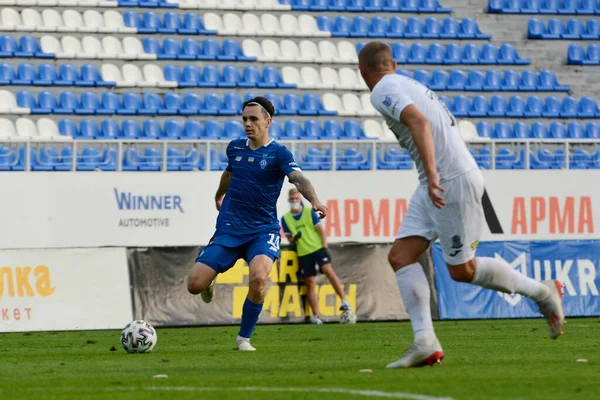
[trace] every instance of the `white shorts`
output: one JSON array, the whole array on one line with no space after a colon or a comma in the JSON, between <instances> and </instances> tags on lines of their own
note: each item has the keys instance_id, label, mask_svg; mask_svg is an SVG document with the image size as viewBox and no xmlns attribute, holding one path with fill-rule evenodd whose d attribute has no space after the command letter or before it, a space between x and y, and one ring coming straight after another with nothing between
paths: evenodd
<instances>
[{"instance_id":1,"label":"white shorts","mask_svg":"<svg viewBox=\"0 0 600 400\"><path fill-rule=\"evenodd\" d=\"M446 191L442 194L447 204L441 209L436 208L429 197L427 186L419 186L411 198L406 214L403 219L397 238L416 236L424 237L432 242L439 238L443 251L445 261L450 265L456 265L464 263L474 258L476 249L482 232L484 217L482 198L484 191L484 183L483 176L480 170L476 169L445 182L441 185Z\"/></svg>"}]
</instances>

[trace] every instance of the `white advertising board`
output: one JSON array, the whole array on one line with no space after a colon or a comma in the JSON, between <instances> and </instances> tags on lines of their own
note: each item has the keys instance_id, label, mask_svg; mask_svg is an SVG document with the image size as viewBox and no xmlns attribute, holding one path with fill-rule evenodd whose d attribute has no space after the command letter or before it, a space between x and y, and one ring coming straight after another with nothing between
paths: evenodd
<instances>
[{"instance_id":1,"label":"white advertising board","mask_svg":"<svg viewBox=\"0 0 600 400\"><path fill-rule=\"evenodd\" d=\"M66 330L109 329L121 328L132 319L132 306L126 250L122 248L99 248L95 249L7 250L0 251L0 332Z\"/></svg>"},{"instance_id":2,"label":"white advertising board","mask_svg":"<svg viewBox=\"0 0 600 400\"><path fill-rule=\"evenodd\" d=\"M117 246L181 246L206 244L213 234L216 216L214 197L221 172L124 173L2 173L0 191L3 201L0 217L4 226L0 233L0 249ZM597 184L600 174L592 170L526 170L522 171L484 171L486 186L486 223L482 241L528 240L598 239L600 188ZM331 242L388 242L393 240L408 206L410 198L417 184L416 171L321 171L305 173L313 183L321 200L329 206L330 212L325 224ZM278 204L280 213L287 212L287 191L291 186L286 181Z\"/></svg>"}]
</instances>

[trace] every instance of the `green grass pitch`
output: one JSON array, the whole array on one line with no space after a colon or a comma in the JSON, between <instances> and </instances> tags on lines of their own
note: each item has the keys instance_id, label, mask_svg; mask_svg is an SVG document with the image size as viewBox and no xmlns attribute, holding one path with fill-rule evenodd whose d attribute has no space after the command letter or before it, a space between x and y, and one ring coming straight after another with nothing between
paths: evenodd
<instances>
[{"instance_id":1,"label":"green grass pitch","mask_svg":"<svg viewBox=\"0 0 600 400\"><path fill-rule=\"evenodd\" d=\"M0 399L198 399L338 399L399 398L423 400L448 399L541 399L545 400L600 399L600 320L596 318L570 319L566 327L566 334L555 342L547 337L545 323L541 320L452 321L434 324L447 356L442 366L405 370L386 370L384 365L399 358L410 343L412 335L409 323L360 323L356 325L281 325L259 326L252 341L258 350L254 354L233 351L237 327L218 327L158 329L158 344L151 354L128 354L120 347L118 331L45 332L0 334ZM162 373L168 378L153 378Z\"/></svg>"}]
</instances>

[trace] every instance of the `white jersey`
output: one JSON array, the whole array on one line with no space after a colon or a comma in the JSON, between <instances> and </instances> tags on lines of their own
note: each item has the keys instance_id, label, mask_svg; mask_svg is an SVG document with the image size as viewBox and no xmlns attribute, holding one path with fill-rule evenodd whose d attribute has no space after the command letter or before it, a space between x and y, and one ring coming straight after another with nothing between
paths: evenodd
<instances>
[{"instance_id":1,"label":"white jersey","mask_svg":"<svg viewBox=\"0 0 600 400\"><path fill-rule=\"evenodd\" d=\"M459 132L456 120L435 93L415 80L399 74L390 74L383 77L373 89L370 98L373 105L385 118L387 124L398 139L400 145L408 151L418 170L421 184L426 184L427 180L420 156L410 131L408 127L400 123L400 115L405 107L414 104L430 123L434 146L436 166L440 177L440 182L444 182L478 168L477 164L470 153Z\"/></svg>"}]
</instances>

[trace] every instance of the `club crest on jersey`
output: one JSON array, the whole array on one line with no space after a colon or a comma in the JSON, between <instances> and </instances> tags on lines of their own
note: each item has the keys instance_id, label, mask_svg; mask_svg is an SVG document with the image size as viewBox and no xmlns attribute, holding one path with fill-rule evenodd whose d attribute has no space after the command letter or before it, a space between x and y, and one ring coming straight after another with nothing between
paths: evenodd
<instances>
[{"instance_id":1,"label":"club crest on jersey","mask_svg":"<svg viewBox=\"0 0 600 400\"><path fill-rule=\"evenodd\" d=\"M392 99L388 96L386 96L383 102L383 106L384 105L388 107L391 106L392 102Z\"/></svg>"},{"instance_id":2,"label":"club crest on jersey","mask_svg":"<svg viewBox=\"0 0 600 400\"><path fill-rule=\"evenodd\" d=\"M262 169L266 169L265 168L267 165L266 154L262 159L259 164Z\"/></svg>"},{"instance_id":3,"label":"club crest on jersey","mask_svg":"<svg viewBox=\"0 0 600 400\"><path fill-rule=\"evenodd\" d=\"M238 162L242 160L242 157L241 156L237 156L235 159L235 161L239 161Z\"/></svg>"}]
</instances>

